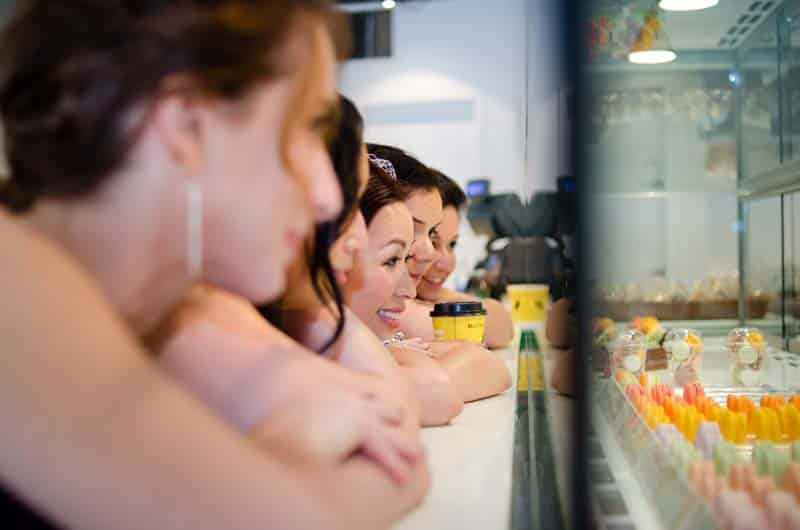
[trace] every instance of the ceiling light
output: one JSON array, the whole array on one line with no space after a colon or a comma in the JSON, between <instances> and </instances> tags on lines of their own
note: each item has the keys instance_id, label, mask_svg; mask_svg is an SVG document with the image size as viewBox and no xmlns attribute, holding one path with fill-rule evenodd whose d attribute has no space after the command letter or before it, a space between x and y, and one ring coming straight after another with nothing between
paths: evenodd
<instances>
[{"instance_id":1,"label":"ceiling light","mask_svg":"<svg viewBox=\"0 0 800 530\"><path fill-rule=\"evenodd\" d=\"M392 9L396 7L396 1L394 0L383 0L381 4L383 8L388 10Z\"/></svg>"},{"instance_id":2,"label":"ceiling light","mask_svg":"<svg viewBox=\"0 0 800 530\"><path fill-rule=\"evenodd\" d=\"M668 63L673 61L678 57L672 46L671 42L656 13L655 12L645 17L645 22L641 29L637 38L630 50L628 55L628 59L631 63L648 65Z\"/></svg>"},{"instance_id":3,"label":"ceiling light","mask_svg":"<svg viewBox=\"0 0 800 530\"><path fill-rule=\"evenodd\" d=\"M660 0L659 4L659 8L670 11L693 11L706 9L717 5L720 0Z\"/></svg>"},{"instance_id":4,"label":"ceiling light","mask_svg":"<svg viewBox=\"0 0 800 530\"><path fill-rule=\"evenodd\" d=\"M649 50L629 52L628 59L631 63L640 64L660 64L672 62L677 58L677 54L672 50L667 49L663 50L655 49Z\"/></svg>"}]
</instances>

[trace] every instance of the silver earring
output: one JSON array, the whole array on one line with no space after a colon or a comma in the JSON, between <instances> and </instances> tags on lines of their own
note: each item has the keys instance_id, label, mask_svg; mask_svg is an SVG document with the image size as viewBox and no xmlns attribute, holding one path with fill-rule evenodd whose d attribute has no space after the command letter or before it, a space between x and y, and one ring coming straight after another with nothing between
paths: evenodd
<instances>
[{"instance_id":1,"label":"silver earring","mask_svg":"<svg viewBox=\"0 0 800 530\"><path fill-rule=\"evenodd\" d=\"M195 278L201 276L203 269L203 194L202 190L198 184L190 181L187 185L187 268L190 278Z\"/></svg>"}]
</instances>

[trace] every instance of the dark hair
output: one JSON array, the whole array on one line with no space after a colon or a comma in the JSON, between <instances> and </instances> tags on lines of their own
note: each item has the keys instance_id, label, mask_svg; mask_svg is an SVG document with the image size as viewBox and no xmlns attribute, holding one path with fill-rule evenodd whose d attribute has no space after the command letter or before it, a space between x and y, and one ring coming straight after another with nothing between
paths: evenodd
<instances>
[{"instance_id":1,"label":"dark hair","mask_svg":"<svg viewBox=\"0 0 800 530\"><path fill-rule=\"evenodd\" d=\"M421 190L429 191L438 189L438 180L428 167L416 158L404 151L398 148L390 146L378 144L367 144L367 149L369 153L378 157L390 161L394 167L397 177L399 186L408 194L414 191Z\"/></svg>"},{"instance_id":2,"label":"dark hair","mask_svg":"<svg viewBox=\"0 0 800 530\"><path fill-rule=\"evenodd\" d=\"M431 167L430 171L436 176L438 183L438 188L442 198L443 208L450 207L460 210L467 203L467 197L458 184L452 179L443 173Z\"/></svg>"},{"instance_id":3,"label":"dark hair","mask_svg":"<svg viewBox=\"0 0 800 530\"><path fill-rule=\"evenodd\" d=\"M328 0L74 0L68 1L24 0L0 38L0 115L5 131L5 147L12 177L0 189L0 202L16 212L28 210L40 196L62 197L77 196L91 192L124 164L148 113L134 114L132 110L157 98L169 76L185 74L193 89L209 96L233 100L242 97L255 82L286 74L280 60L281 50L299 14L317 15L332 28L338 21Z\"/></svg>"},{"instance_id":4,"label":"dark hair","mask_svg":"<svg viewBox=\"0 0 800 530\"><path fill-rule=\"evenodd\" d=\"M398 182L388 175L385 171L370 162L370 177L366 189L359 202L360 209L367 225L369 225L375 216L383 207L396 202L403 202L407 198L408 194Z\"/></svg>"},{"instance_id":5,"label":"dark hair","mask_svg":"<svg viewBox=\"0 0 800 530\"><path fill-rule=\"evenodd\" d=\"M336 220L316 225L312 247L307 250L306 258L311 282L315 292L320 300L329 307L332 302L336 308L334 316L338 321L333 335L319 352L324 352L334 344L342 334L345 323L344 300L340 289L335 279L333 267L330 261L330 249L349 223L358 206L359 178L358 172L361 149L363 142L363 118L353 103L346 97L339 95L340 115L338 130L328 150L334 169L339 181L343 197L343 209Z\"/></svg>"}]
</instances>

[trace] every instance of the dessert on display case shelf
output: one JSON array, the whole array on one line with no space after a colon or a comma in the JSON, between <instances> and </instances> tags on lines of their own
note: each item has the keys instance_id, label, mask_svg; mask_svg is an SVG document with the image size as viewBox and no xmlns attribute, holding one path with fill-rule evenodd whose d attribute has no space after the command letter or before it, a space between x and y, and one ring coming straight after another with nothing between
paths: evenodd
<instances>
[{"instance_id":1,"label":"dessert on display case shelf","mask_svg":"<svg viewBox=\"0 0 800 530\"><path fill-rule=\"evenodd\" d=\"M690 328L680 328L669 331L663 339L663 348L666 354L669 369L672 373L676 386L682 386L688 383L696 383L699 378L699 371L702 365L702 358L704 346L699 332Z\"/></svg>"},{"instance_id":2,"label":"dessert on display case shelf","mask_svg":"<svg viewBox=\"0 0 800 530\"><path fill-rule=\"evenodd\" d=\"M647 346L647 337L638 329L629 329L608 344L613 376L598 379L594 402L610 425L646 495L650 496L667 527L778 530L800 530L800 394L765 393L761 386L768 352L763 334L756 328L738 328L731 331L725 344L732 380L738 387L703 385L701 368L704 349L702 336L694 329L683 328L668 330L661 339L674 385L663 382L643 368L640 351Z\"/></svg>"},{"instance_id":3,"label":"dessert on display case shelf","mask_svg":"<svg viewBox=\"0 0 800 530\"><path fill-rule=\"evenodd\" d=\"M753 386L761 384L766 369L767 355L767 346L763 334L755 328L736 328L728 334L726 346L731 364L731 375L733 384L740 386Z\"/></svg>"},{"instance_id":4,"label":"dessert on display case shelf","mask_svg":"<svg viewBox=\"0 0 800 530\"><path fill-rule=\"evenodd\" d=\"M663 278L653 278L640 282L632 282L623 287L619 286L610 286L601 291L603 314L616 321L628 321L639 315L650 315L661 320L691 320L732 319L738 317L739 278L736 273L712 275L705 279L696 281L689 290L682 282L669 282ZM760 288L750 288L746 294L745 300L747 316L752 319L763 318L773 297Z\"/></svg>"}]
</instances>

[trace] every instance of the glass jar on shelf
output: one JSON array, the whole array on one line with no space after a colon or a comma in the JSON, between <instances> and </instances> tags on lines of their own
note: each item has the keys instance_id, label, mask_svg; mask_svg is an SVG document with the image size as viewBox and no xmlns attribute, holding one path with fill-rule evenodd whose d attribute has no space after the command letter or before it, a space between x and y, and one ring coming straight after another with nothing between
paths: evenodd
<instances>
[{"instance_id":1,"label":"glass jar on shelf","mask_svg":"<svg viewBox=\"0 0 800 530\"><path fill-rule=\"evenodd\" d=\"M731 364L731 375L733 384L737 386L757 386L762 383L767 366L767 344L761 331L756 328L736 328L728 334L726 346Z\"/></svg>"},{"instance_id":2,"label":"glass jar on shelf","mask_svg":"<svg viewBox=\"0 0 800 530\"><path fill-rule=\"evenodd\" d=\"M647 351L647 341L645 335L639 331L634 329L629 329L618 335L609 346L610 353L611 369L617 380L622 380L631 376L635 377L644 370Z\"/></svg>"},{"instance_id":3,"label":"glass jar on shelf","mask_svg":"<svg viewBox=\"0 0 800 530\"><path fill-rule=\"evenodd\" d=\"M698 382L704 348L702 338L699 332L691 328L676 328L668 332L664 339L663 345L668 361L668 368L673 375L675 385L681 387L686 384Z\"/></svg>"}]
</instances>

